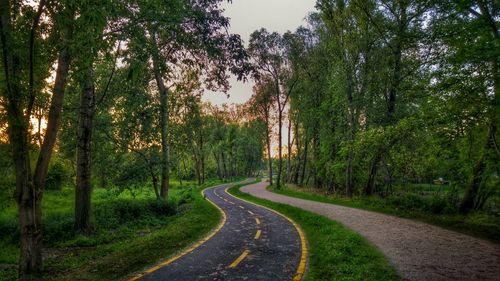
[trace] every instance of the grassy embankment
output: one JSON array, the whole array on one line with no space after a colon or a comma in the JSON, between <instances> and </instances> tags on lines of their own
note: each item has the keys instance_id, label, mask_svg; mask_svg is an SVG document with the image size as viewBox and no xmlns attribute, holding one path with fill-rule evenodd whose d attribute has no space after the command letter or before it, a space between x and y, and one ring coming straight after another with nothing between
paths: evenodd
<instances>
[{"instance_id":1,"label":"grassy embankment","mask_svg":"<svg viewBox=\"0 0 500 281\"><path fill-rule=\"evenodd\" d=\"M326 193L312 188L303 188L293 185L288 185L284 188L277 190L276 188L268 187L269 190L283 195L309 200L340 205L355 208L378 212L405 218L414 219L471 235L491 240L496 242L500 242L500 214L495 215L490 213L480 212L473 213L466 216L459 214L454 206L449 206L450 204L444 196L429 196L425 197L417 194L395 195L382 198L377 196L345 198Z\"/></svg>"},{"instance_id":2,"label":"grassy embankment","mask_svg":"<svg viewBox=\"0 0 500 281\"><path fill-rule=\"evenodd\" d=\"M254 197L240 191L238 186L229 189L230 193L238 197L276 210L292 219L301 226L306 235L308 242L309 252L308 271L305 280L379 280L383 281L396 280L400 279L393 267L388 263L383 255L372 245L359 235L336 222L319 215L291 206L277 203Z\"/></svg>"},{"instance_id":3,"label":"grassy embankment","mask_svg":"<svg viewBox=\"0 0 500 281\"><path fill-rule=\"evenodd\" d=\"M75 235L72 230L73 216L74 193L72 188L64 188L60 191L46 191L43 202L44 244L44 280L116 280L137 271L171 255L204 236L218 224L220 217L219 211L201 196L200 192L204 187L218 185L221 181L209 181L200 188L193 183L185 183L181 188L178 183L173 183L169 193L170 197L166 203L155 200L151 187L136 190L96 189L93 193L93 225L94 233L90 236ZM0 212L0 280L17 280L17 264L19 256L17 218L17 210L14 203L4 204Z\"/></svg>"}]
</instances>

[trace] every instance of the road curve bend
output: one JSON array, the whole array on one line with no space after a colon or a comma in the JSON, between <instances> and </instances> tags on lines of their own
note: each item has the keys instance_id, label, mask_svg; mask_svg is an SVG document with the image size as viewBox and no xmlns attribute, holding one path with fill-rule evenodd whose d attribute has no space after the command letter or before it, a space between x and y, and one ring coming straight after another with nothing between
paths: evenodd
<instances>
[{"instance_id":1,"label":"road curve bend","mask_svg":"<svg viewBox=\"0 0 500 281\"><path fill-rule=\"evenodd\" d=\"M223 212L223 219L220 225L207 237L178 255L138 274L129 280L234 280L301 280L303 271L297 274L302 257L302 243L300 231L294 223L281 215L262 207L241 200L227 193L227 189L236 184L226 184L204 190L204 196Z\"/></svg>"}]
</instances>

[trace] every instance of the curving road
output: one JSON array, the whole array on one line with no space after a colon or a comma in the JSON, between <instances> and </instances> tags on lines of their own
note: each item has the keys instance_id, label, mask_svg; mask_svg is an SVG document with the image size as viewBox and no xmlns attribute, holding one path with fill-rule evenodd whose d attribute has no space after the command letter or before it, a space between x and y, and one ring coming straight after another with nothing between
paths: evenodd
<instances>
[{"instance_id":1,"label":"curving road","mask_svg":"<svg viewBox=\"0 0 500 281\"><path fill-rule=\"evenodd\" d=\"M250 280L300 280L305 266L305 260L302 256L302 240L297 229L292 222L277 214L261 207L246 202L229 195L225 190L235 184L217 186L203 191L206 198L219 207L225 213L223 222L212 236L196 244L175 260L166 261L138 275L130 280Z\"/></svg>"}]
</instances>

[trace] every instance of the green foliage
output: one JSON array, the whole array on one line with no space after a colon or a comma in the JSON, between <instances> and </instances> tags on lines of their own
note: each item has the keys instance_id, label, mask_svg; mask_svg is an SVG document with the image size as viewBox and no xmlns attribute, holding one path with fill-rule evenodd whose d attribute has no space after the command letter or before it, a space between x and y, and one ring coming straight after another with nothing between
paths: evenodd
<instances>
[{"instance_id":1,"label":"green foliage","mask_svg":"<svg viewBox=\"0 0 500 281\"><path fill-rule=\"evenodd\" d=\"M46 178L46 184L45 188L49 190L60 190L65 182L68 182L71 175L69 170L66 165L62 160L55 158L57 159L53 159L49 168Z\"/></svg>"},{"instance_id":2,"label":"green foliage","mask_svg":"<svg viewBox=\"0 0 500 281\"><path fill-rule=\"evenodd\" d=\"M291 181L296 184L307 185L339 194L358 194L387 196L394 191L396 182L432 185L433 181L441 178L452 183L457 190L452 205L441 202L443 195L430 195L421 203L411 194L397 194L398 203L412 209L412 202L436 213L457 211L466 194L473 194L473 209L496 213L499 188L491 184L498 181L499 159L497 126L500 114L498 103L498 63L499 38L494 19L498 14L494 1L453 3L421 1L384 1L358 2L321 0L317 4L317 12L311 15L307 26L285 35L293 47L289 55L298 89L290 98L290 110L296 138L296 151L292 160L295 171ZM415 193L423 193L427 191L411 189ZM400 188L398 192L408 192Z\"/></svg>"}]
</instances>

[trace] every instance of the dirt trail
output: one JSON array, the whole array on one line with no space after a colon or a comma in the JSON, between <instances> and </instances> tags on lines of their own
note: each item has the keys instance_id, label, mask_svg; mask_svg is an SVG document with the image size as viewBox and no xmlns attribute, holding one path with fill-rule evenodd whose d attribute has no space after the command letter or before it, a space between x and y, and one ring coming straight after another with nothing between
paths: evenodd
<instances>
[{"instance_id":1,"label":"dirt trail","mask_svg":"<svg viewBox=\"0 0 500 281\"><path fill-rule=\"evenodd\" d=\"M294 206L317 213L339 222L360 234L380 249L396 269L404 280L500 280L500 245L484 240L448 230L435 226L415 221L363 210L289 197L270 192L266 190L267 183L263 182L259 184L241 188L241 190L254 196Z\"/></svg>"}]
</instances>

